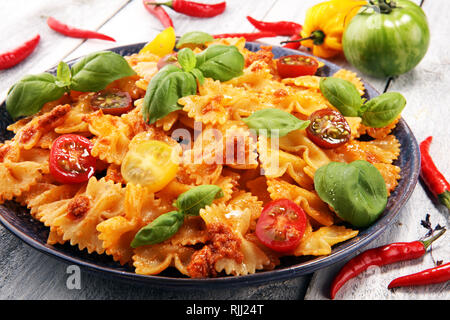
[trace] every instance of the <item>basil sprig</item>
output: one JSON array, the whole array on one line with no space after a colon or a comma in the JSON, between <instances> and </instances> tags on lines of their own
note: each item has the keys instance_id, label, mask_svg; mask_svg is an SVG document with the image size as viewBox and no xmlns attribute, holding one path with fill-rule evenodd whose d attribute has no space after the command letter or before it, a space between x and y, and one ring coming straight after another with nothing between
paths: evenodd
<instances>
[{"instance_id":1,"label":"basil sprig","mask_svg":"<svg viewBox=\"0 0 450 320\"><path fill-rule=\"evenodd\" d=\"M78 62L74 64L71 70L72 78L70 88L73 90L84 92L90 92L102 90L110 83L121 78L134 75L135 73L126 60L120 55L116 53L108 51L101 52L93 53L86 56Z\"/></svg>"},{"instance_id":2,"label":"basil sprig","mask_svg":"<svg viewBox=\"0 0 450 320\"><path fill-rule=\"evenodd\" d=\"M179 196L176 201L174 205L178 209L188 215L198 215L200 210L206 206L211 204L215 199L223 197L223 193L222 189L218 186L214 185L202 185L195 188L189 190Z\"/></svg>"},{"instance_id":3,"label":"basil sprig","mask_svg":"<svg viewBox=\"0 0 450 320\"><path fill-rule=\"evenodd\" d=\"M168 239L174 235L179 229L183 223L185 217L183 213L178 211L172 211L162 215L158 217L146 226L140 229L131 243L131 247L135 248L140 246L160 243Z\"/></svg>"},{"instance_id":4,"label":"basil sprig","mask_svg":"<svg viewBox=\"0 0 450 320\"><path fill-rule=\"evenodd\" d=\"M358 112L361 107L363 103L362 99L358 91L354 85L349 81L337 78L327 77L320 80L320 89L325 98L334 106L345 116L354 117L358 116Z\"/></svg>"},{"instance_id":5,"label":"basil sprig","mask_svg":"<svg viewBox=\"0 0 450 320\"><path fill-rule=\"evenodd\" d=\"M203 76L224 82L232 79L238 76L242 75L245 62L245 60L243 56L235 46L220 45L219 44L210 46L205 50L196 55L197 61L196 68L203 72Z\"/></svg>"},{"instance_id":6,"label":"basil sprig","mask_svg":"<svg viewBox=\"0 0 450 320\"><path fill-rule=\"evenodd\" d=\"M47 73L42 73L37 75L28 75L24 77L10 88L6 100L6 108L8 112L13 119L23 116L29 116L39 112L45 103L59 99L66 91L66 89L57 83L57 78L51 74Z\"/></svg>"},{"instance_id":7,"label":"basil sprig","mask_svg":"<svg viewBox=\"0 0 450 320\"><path fill-rule=\"evenodd\" d=\"M163 68L153 77L148 85L143 105L143 116L145 121L151 124L164 117L175 110L179 110L183 107L177 103L179 99L186 96L197 94L197 81L202 85L205 77L209 77L215 80L226 81L242 74L244 66L244 58L237 48L233 46L217 45L212 45L202 52L196 55L188 48L184 48L178 52L177 58L181 68L174 65L168 65Z\"/></svg>"},{"instance_id":8,"label":"basil sprig","mask_svg":"<svg viewBox=\"0 0 450 320\"><path fill-rule=\"evenodd\" d=\"M311 121L308 121L301 120L289 113L279 109L272 108L255 111L251 116L242 119L250 129L255 130L258 135L264 135L268 137L277 136L281 137L286 135L290 132L296 130L301 130L307 128Z\"/></svg>"},{"instance_id":9,"label":"basil sprig","mask_svg":"<svg viewBox=\"0 0 450 320\"><path fill-rule=\"evenodd\" d=\"M181 109L181 107L178 103L178 100L182 97L196 94L197 90L197 85L196 80L193 74L182 69L174 65L166 65L151 79L144 98L143 109L143 116L145 121L151 124L164 117L173 111Z\"/></svg>"},{"instance_id":10,"label":"basil sprig","mask_svg":"<svg viewBox=\"0 0 450 320\"><path fill-rule=\"evenodd\" d=\"M360 114L362 118L362 123L367 126L375 128L381 128L386 126L393 122L399 115L406 105L406 99L400 93L394 92L388 92L372 99L363 105Z\"/></svg>"},{"instance_id":11,"label":"basil sprig","mask_svg":"<svg viewBox=\"0 0 450 320\"><path fill-rule=\"evenodd\" d=\"M358 160L349 164L345 163L333 162L321 167L315 172L314 179L314 183L315 189L322 200L331 206L339 217L356 227L367 227L375 221L385 209L387 202L387 193L385 181L376 167L366 161Z\"/></svg>"},{"instance_id":12,"label":"basil sprig","mask_svg":"<svg viewBox=\"0 0 450 320\"><path fill-rule=\"evenodd\" d=\"M8 92L6 103L6 109L13 119L23 116L29 116L39 112L45 103L59 99L64 93L73 90L85 92L90 92L102 90L110 83L115 80L136 74L124 58L118 54L108 51L106 52L100 52L88 55L73 65L72 70L67 64L62 62L58 65L56 77L49 73L43 73L36 75L28 75L12 86Z\"/></svg>"},{"instance_id":13,"label":"basil sprig","mask_svg":"<svg viewBox=\"0 0 450 320\"><path fill-rule=\"evenodd\" d=\"M362 118L362 123L368 127L379 128L387 126L397 118L406 105L406 99L400 93L394 92L387 92L366 102L361 98L357 89L350 81L337 78L330 77L326 78L322 78L320 82L320 89L325 98L345 116L354 117L358 116Z\"/></svg>"},{"instance_id":14,"label":"basil sprig","mask_svg":"<svg viewBox=\"0 0 450 320\"><path fill-rule=\"evenodd\" d=\"M145 226L138 231L130 245L134 248L145 245L148 245L160 243L170 238L175 235L184 222L185 215L199 215L200 210L213 202L217 198L223 197L223 192L221 188L215 185L202 185L189 190L179 196L173 205L179 210L169 212L161 215L146 226Z\"/></svg>"},{"instance_id":15,"label":"basil sprig","mask_svg":"<svg viewBox=\"0 0 450 320\"><path fill-rule=\"evenodd\" d=\"M203 45L207 42L211 42L215 39L209 34L205 32L197 31L193 31L191 32L185 33L178 41L176 46L177 50L185 47L190 47L190 48Z\"/></svg>"}]
</instances>

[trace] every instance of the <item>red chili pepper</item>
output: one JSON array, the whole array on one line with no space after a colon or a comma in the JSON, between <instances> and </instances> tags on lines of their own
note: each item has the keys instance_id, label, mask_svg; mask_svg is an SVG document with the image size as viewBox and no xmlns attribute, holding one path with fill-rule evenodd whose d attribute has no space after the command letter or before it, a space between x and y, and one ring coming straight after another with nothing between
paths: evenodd
<instances>
[{"instance_id":1,"label":"red chili pepper","mask_svg":"<svg viewBox=\"0 0 450 320\"><path fill-rule=\"evenodd\" d=\"M12 67L18 64L29 56L34 50L38 44L40 40L40 35L38 34L30 40L24 43L20 46L10 51L0 54L0 70L7 69Z\"/></svg>"},{"instance_id":2,"label":"red chili pepper","mask_svg":"<svg viewBox=\"0 0 450 320\"><path fill-rule=\"evenodd\" d=\"M434 235L426 239L410 242L402 242L394 243L376 248L370 249L358 255L347 262L334 279L331 286L330 293L331 299L333 299L340 288L349 280L357 276L371 266L382 266L402 261L416 259L423 256L430 245L444 233L446 229L442 228Z\"/></svg>"},{"instance_id":3,"label":"red chili pepper","mask_svg":"<svg viewBox=\"0 0 450 320\"><path fill-rule=\"evenodd\" d=\"M75 28L67 25L59 21L52 17L47 18L47 23L50 28L60 33L69 37L77 38L90 39L99 39L104 40L111 41L115 42L115 39L104 34L93 31Z\"/></svg>"},{"instance_id":4,"label":"red chili pepper","mask_svg":"<svg viewBox=\"0 0 450 320\"><path fill-rule=\"evenodd\" d=\"M163 7L157 5L156 6L154 1L144 0L143 0L143 4L147 11L151 14L158 18L158 19L162 24L164 28L173 27L174 27L172 19L170 17Z\"/></svg>"},{"instance_id":5,"label":"red chili pepper","mask_svg":"<svg viewBox=\"0 0 450 320\"><path fill-rule=\"evenodd\" d=\"M256 28L261 31L273 32L281 36L292 36L296 34L299 34L302 29L302 25L295 22L287 21L269 22L259 21L249 16L247 16L248 21Z\"/></svg>"},{"instance_id":6,"label":"red chili pepper","mask_svg":"<svg viewBox=\"0 0 450 320\"><path fill-rule=\"evenodd\" d=\"M226 8L226 2L222 2L215 4L205 4L196 2L181 0L175 0L162 3L157 3L157 5L162 5L167 6L171 8L175 11L189 16L196 17L204 18L213 17L218 15L224 12Z\"/></svg>"},{"instance_id":7,"label":"red chili pepper","mask_svg":"<svg viewBox=\"0 0 450 320\"><path fill-rule=\"evenodd\" d=\"M276 37L277 35L278 34L272 32L260 31L262 32L246 33L233 33L221 34L213 35L214 39L222 38L244 37L247 41L253 41L262 38Z\"/></svg>"},{"instance_id":8,"label":"red chili pepper","mask_svg":"<svg viewBox=\"0 0 450 320\"><path fill-rule=\"evenodd\" d=\"M442 283L450 280L450 262L442 265L421 271L420 272L408 275L394 279L388 286L389 289L397 287L414 286Z\"/></svg>"},{"instance_id":9,"label":"red chili pepper","mask_svg":"<svg viewBox=\"0 0 450 320\"><path fill-rule=\"evenodd\" d=\"M424 182L428 188L441 203L450 209L450 185L441 172L437 168L434 162L429 153L429 149L432 141L432 137L430 136L420 143L421 161L421 170L420 175Z\"/></svg>"},{"instance_id":10,"label":"red chili pepper","mask_svg":"<svg viewBox=\"0 0 450 320\"><path fill-rule=\"evenodd\" d=\"M289 42L282 46L285 48L292 49L293 49L297 50L301 45L301 43L299 42ZM295 35L291 36L290 41L294 41L302 39L300 33L297 34L293 34Z\"/></svg>"}]
</instances>

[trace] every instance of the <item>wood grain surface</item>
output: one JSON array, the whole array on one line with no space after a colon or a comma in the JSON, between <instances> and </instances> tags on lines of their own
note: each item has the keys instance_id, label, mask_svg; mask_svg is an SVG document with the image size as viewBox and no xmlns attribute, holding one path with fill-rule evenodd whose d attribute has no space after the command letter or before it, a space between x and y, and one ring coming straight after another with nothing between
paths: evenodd
<instances>
[{"instance_id":1,"label":"wood grain surface","mask_svg":"<svg viewBox=\"0 0 450 320\"><path fill-rule=\"evenodd\" d=\"M5 71L0 71L0 102L4 99L8 88L26 74L39 73L55 65L61 60L69 60L91 52L116 46L151 40L162 28L161 24L143 8L142 0L68 0L64 1L40 0L30 1L24 0L4 1L0 2L0 53L13 48L37 34L41 34L41 41L36 51L20 65ZM345 261L307 276L258 286L208 290L170 290L137 283L131 284L82 271L81 289L68 289L67 284L67 264L30 248L0 225L0 299L262 299L306 299L311 300L328 299L328 287L332 278ZM450 22L446 13L450 12L450 0L424 0L423 8L428 17L432 36L429 50L423 61L412 71L389 81L360 75L380 92L386 89L401 92L408 102L403 115L419 142L430 135L434 136L431 152L437 165L446 176L450 177L449 136L450 108ZM369 270L346 284L338 294L337 299L375 300L380 299L423 299L450 300L450 283L389 291L386 286L393 278L431 267L436 260L448 261L450 257L449 232L433 246L432 254L428 254L422 259ZM315 0L228 0L225 13L211 19L191 18L167 9L174 22L177 34L181 35L187 31L200 30L211 33L250 32L255 30L245 17L249 15L266 21L293 20L303 24L306 9L321 1ZM418 184L410 199L391 226L379 237L364 249L398 241L414 241L426 232L419 224L426 214L430 214L432 223L450 227L449 211L430 199L422 184ZM106 41L74 39L62 36L47 27L45 21L48 16L52 16L69 24L105 33L116 39L115 43ZM342 67L357 71L341 57L331 60ZM276 45L285 38L262 39L261 42ZM211 0L202 0L201 2L218 2Z\"/></svg>"}]
</instances>

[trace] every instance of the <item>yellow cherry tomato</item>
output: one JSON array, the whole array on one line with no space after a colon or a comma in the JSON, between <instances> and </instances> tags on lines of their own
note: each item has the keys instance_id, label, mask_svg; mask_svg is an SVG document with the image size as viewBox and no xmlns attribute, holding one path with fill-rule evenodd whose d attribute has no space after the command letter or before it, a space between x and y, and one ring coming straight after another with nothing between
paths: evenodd
<instances>
[{"instance_id":1,"label":"yellow cherry tomato","mask_svg":"<svg viewBox=\"0 0 450 320\"><path fill-rule=\"evenodd\" d=\"M156 192L162 190L169 182L175 178L178 170L179 158L179 150L175 147L171 146L166 143L156 140L144 141L128 151L121 165L121 173L126 182L130 182L136 185L140 185L145 187L151 192Z\"/></svg>"},{"instance_id":2,"label":"yellow cherry tomato","mask_svg":"<svg viewBox=\"0 0 450 320\"><path fill-rule=\"evenodd\" d=\"M163 57L173 52L175 45L176 41L176 37L175 32L173 27L168 27L156 36L152 41L148 43L143 47L139 53L152 53L157 55Z\"/></svg>"}]
</instances>

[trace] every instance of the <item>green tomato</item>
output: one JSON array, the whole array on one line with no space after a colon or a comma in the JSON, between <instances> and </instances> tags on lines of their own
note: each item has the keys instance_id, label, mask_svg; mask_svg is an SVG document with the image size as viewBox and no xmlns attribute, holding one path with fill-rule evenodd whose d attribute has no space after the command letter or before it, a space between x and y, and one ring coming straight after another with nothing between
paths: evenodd
<instances>
[{"instance_id":1,"label":"green tomato","mask_svg":"<svg viewBox=\"0 0 450 320\"><path fill-rule=\"evenodd\" d=\"M372 8L363 8L350 22L343 35L343 50L346 58L351 64L364 73L376 77L386 77L400 75L413 69L422 59L428 50L430 35L427 19L423 11L419 6L408 0L398 0L389 4L386 0L382 0L381 12L377 12Z\"/></svg>"}]
</instances>

